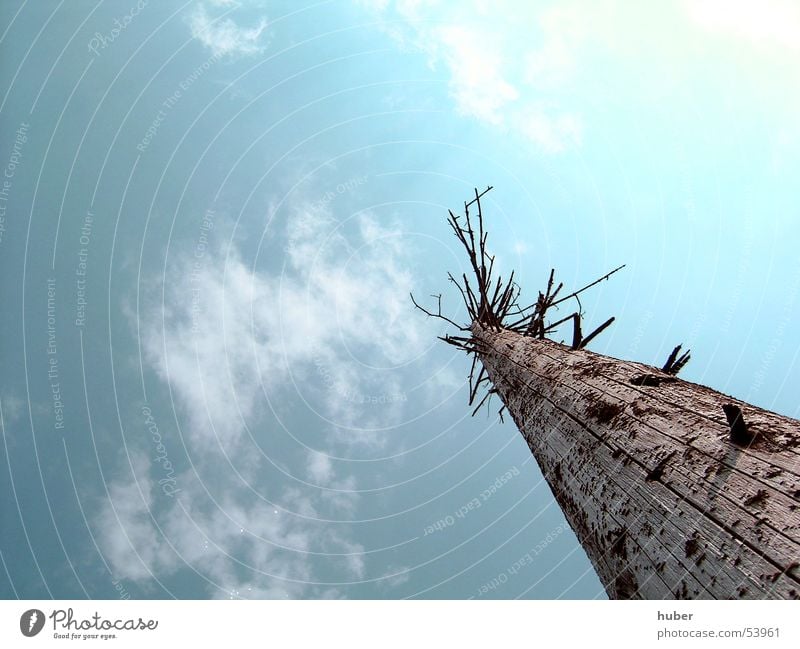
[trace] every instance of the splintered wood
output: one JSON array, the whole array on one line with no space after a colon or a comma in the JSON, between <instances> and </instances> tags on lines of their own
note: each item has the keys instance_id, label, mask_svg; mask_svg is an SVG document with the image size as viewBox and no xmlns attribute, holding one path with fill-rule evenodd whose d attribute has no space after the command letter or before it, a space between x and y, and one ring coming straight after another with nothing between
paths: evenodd
<instances>
[{"instance_id":1,"label":"splintered wood","mask_svg":"<svg viewBox=\"0 0 800 649\"><path fill-rule=\"evenodd\" d=\"M586 551L611 598L800 599L800 422L760 409L703 386L684 381L656 367L619 360L540 338L474 324L471 331L477 352L491 382L527 442L566 517Z\"/></svg>"}]
</instances>

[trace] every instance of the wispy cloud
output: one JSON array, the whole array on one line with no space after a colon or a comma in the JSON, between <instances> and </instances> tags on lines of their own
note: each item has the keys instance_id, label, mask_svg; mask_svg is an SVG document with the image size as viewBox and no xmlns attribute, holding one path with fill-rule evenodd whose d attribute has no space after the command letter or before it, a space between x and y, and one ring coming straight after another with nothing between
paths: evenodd
<instances>
[{"instance_id":1,"label":"wispy cloud","mask_svg":"<svg viewBox=\"0 0 800 649\"><path fill-rule=\"evenodd\" d=\"M161 566L171 560L169 547L159 541L157 530L151 519L151 509L155 492L153 481L148 477L150 462L145 453L133 453L131 459L134 475L139 479L115 479L108 486L110 499L103 502L93 519L105 558L111 567L116 578L126 578L139 581L153 577L153 571L158 572Z\"/></svg>"},{"instance_id":2,"label":"wispy cloud","mask_svg":"<svg viewBox=\"0 0 800 649\"><path fill-rule=\"evenodd\" d=\"M116 575L144 583L183 569L195 569L207 579L212 596L259 597L337 597L338 589L314 585L318 569L344 583L367 575L364 550L346 524L328 525L319 519L354 516L359 502L356 479L342 471L324 450L325 444L382 444L385 434L370 428L391 428L401 417L408 401L394 397L403 391L402 366L414 360L435 335L424 318L414 318L409 299L413 251L404 243L401 227L364 213L342 224L319 204L299 203L290 209L281 250L286 263L259 270L246 263L236 247L207 249L200 260L188 253L166 272L163 303L158 287L146 298L140 325L145 361L171 393L194 468L175 476L179 493L166 498L157 484L158 470L134 447L133 473L110 483L110 495L95 519L100 542ZM289 401L306 404L322 420L311 437L321 448L266 459L248 432L263 426L268 409ZM264 481L265 470L279 463L288 477Z\"/></svg>"},{"instance_id":3,"label":"wispy cloud","mask_svg":"<svg viewBox=\"0 0 800 649\"><path fill-rule=\"evenodd\" d=\"M442 54L451 72L450 86L458 107L461 111L493 124L502 124L507 121L506 112L510 104L518 100L521 92L504 78L505 70L503 58L500 52L481 44L484 36L478 28L461 25L441 27L433 31L440 41Z\"/></svg>"},{"instance_id":4,"label":"wispy cloud","mask_svg":"<svg viewBox=\"0 0 800 649\"><path fill-rule=\"evenodd\" d=\"M523 135L534 151L553 154L581 148L590 130L589 119L603 107L617 104L629 107L668 99L677 105L676 95L694 93L690 101L695 108L701 99L696 89L707 89L711 102L720 96L714 85L726 71L736 75L736 84L727 88L741 104L766 92L789 97L792 111L797 104L798 57L793 55L800 47L800 5L793 0L689 0L673 3L633 3L622 0L566 0L523 3L510 0L467 0L461 3L423 2L404 0L364 0L360 2L382 20L382 29L398 43L425 52L432 66L446 69L450 92L457 112L481 121L496 131Z\"/></svg>"},{"instance_id":5,"label":"wispy cloud","mask_svg":"<svg viewBox=\"0 0 800 649\"><path fill-rule=\"evenodd\" d=\"M330 483L333 476L333 470L330 458L326 455L315 451L310 451L307 465L310 478L320 485L326 485Z\"/></svg>"},{"instance_id":6,"label":"wispy cloud","mask_svg":"<svg viewBox=\"0 0 800 649\"><path fill-rule=\"evenodd\" d=\"M230 17L221 18L210 15L206 5L201 3L189 14L188 21L192 35L205 46L210 49L213 55L219 57L231 55L251 55L261 53L266 47L264 32L268 25L266 18L261 18L254 24L243 26ZM210 5L224 7L238 7L238 3L228 0L214 0Z\"/></svg>"},{"instance_id":7,"label":"wispy cloud","mask_svg":"<svg viewBox=\"0 0 800 649\"><path fill-rule=\"evenodd\" d=\"M326 562L326 572L344 583L364 576L363 546L347 538L340 528L335 530L312 518L316 512L308 498L291 489L286 490L277 498L280 508L244 491L226 491L211 499L202 483L188 472L179 475L182 493L167 502L156 502L162 492L148 471L149 460L141 454L133 454L133 474L115 479L110 485L110 499L104 501L94 519L99 544L116 578L147 584L166 579L182 569L195 570L207 583L209 595L218 598L290 598L339 596L337 589L315 583L314 560Z\"/></svg>"},{"instance_id":8,"label":"wispy cloud","mask_svg":"<svg viewBox=\"0 0 800 649\"><path fill-rule=\"evenodd\" d=\"M294 207L286 227L285 266L279 274L260 273L247 266L236 249L209 251L200 266L189 254L179 262L167 281L165 302L152 300L145 309L142 342L147 360L170 387L191 424L191 441L229 448L239 443L246 424L258 416L257 407L275 388L294 393L335 426L349 429L343 441L379 443L369 428L390 426L408 400L397 368L416 358L435 335L431 324L413 313L408 295L412 287L411 252L404 244L400 228L380 223L370 214L362 214L344 228L326 210L304 204Z\"/></svg>"},{"instance_id":9,"label":"wispy cloud","mask_svg":"<svg viewBox=\"0 0 800 649\"><path fill-rule=\"evenodd\" d=\"M19 419L24 413L26 405L26 401L16 395L9 393L0 394L0 400L2 407L2 411L5 424L8 425Z\"/></svg>"},{"instance_id":10,"label":"wispy cloud","mask_svg":"<svg viewBox=\"0 0 800 649\"><path fill-rule=\"evenodd\" d=\"M384 0L362 3L385 19L384 28L395 40L426 52L433 66L444 64L449 72L449 86L457 111L504 130L520 132L542 152L557 153L578 146L582 135L582 116L557 100L552 92L569 83L572 74L574 51L580 44L584 33L581 13L558 8L534 9L516 3L513 7L505 0L491 8L481 0L462 3L456 7L450 4Z\"/></svg>"}]
</instances>

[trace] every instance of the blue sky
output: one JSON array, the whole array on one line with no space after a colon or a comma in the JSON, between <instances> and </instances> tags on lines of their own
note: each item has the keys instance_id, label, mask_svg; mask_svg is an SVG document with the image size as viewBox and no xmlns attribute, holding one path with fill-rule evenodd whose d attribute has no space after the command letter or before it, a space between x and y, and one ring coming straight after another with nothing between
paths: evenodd
<instances>
[{"instance_id":1,"label":"blue sky","mask_svg":"<svg viewBox=\"0 0 800 649\"><path fill-rule=\"evenodd\" d=\"M531 301L553 267L568 286L578 286L625 262L626 268L582 300L588 323L618 318L591 348L618 357L660 364L679 341L694 351L683 377L790 416L798 417L798 213L800 10L793 2L699 1L637 6L627 2L230 1L4 2L0 8L3 140L0 144L1 383L0 593L3 597L298 598L605 598L604 592L513 423L496 421L496 408L470 419L465 382L469 360L435 339L447 329L413 309L407 294L443 294L443 308L456 319L464 315L445 273L463 271L465 262L445 222L447 208L459 209L474 187L495 186L485 202L492 249L504 273L513 268Z\"/></svg>"}]
</instances>

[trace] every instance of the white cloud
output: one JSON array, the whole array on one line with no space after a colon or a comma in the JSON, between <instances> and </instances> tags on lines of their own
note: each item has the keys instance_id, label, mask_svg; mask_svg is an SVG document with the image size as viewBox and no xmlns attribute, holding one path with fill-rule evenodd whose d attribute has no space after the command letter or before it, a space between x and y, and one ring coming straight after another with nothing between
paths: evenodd
<instances>
[{"instance_id":1,"label":"white cloud","mask_svg":"<svg viewBox=\"0 0 800 649\"><path fill-rule=\"evenodd\" d=\"M26 401L10 393L0 396L0 404L2 407L2 412L5 425L9 425L19 419L25 411Z\"/></svg>"},{"instance_id":2,"label":"white cloud","mask_svg":"<svg viewBox=\"0 0 800 649\"><path fill-rule=\"evenodd\" d=\"M385 1L363 3L382 20L382 29L404 48L412 47L426 54L433 67L443 66L448 75L450 93L456 110L504 133L522 134L537 152L557 153L578 149L589 134L586 124L590 114L616 104L630 107L668 101L680 109L689 102L695 110L704 87L711 103L720 95L714 84L721 80L720 69L734 74L736 83L727 85L725 91L738 94L734 101L746 102L757 96L789 98L787 114L797 106L798 57L790 55L800 49L800 5L794 0L686 0L675 3L633 3L620 0L572 0L525 3L508 0L467 0L461 3Z\"/></svg>"},{"instance_id":3,"label":"white cloud","mask_svg":"<svg viewBox=\"0 0 800 649\"><path fill-rule=\"evenodd\" d=\"M219 442L225 448L237 444L244 429L245 421L253 415L256 402L260 395L259 378L253 354L258 347L247 315L254 293L263 288L258 277L252 275L235 255L227 263L212 253L198 270L189 258L182 260L177 280L167 288L167 303L150 302L144 312L141 325L143 349L147 360L165 384L169 385L179 407L189 424L187 432L189 441L207 448Z\"/></svg>"},{"instance_id":4,"label":"white cloud","mask_svg":"<svg viewBox=\"0 0 800 649\"><path fill-rule=\"evenodd\" d=\"M188 253L167 270L164 303L157 282L144 302L140 327L145 361L173 395L184 441L203 482L191 471L178 472L175 499L164 496L157 483L161 467L139 456L134 465L135 478L118 478L110 484L111 499L103 504L95 519L100 545L117 576L144 582L191 566L210 581L212 596L257 597L339 597L338 589L313 586L320 561L343 582L365 577L364 550L345 525L328 526L319 517L353 517L359 502L355 477L338 474L331 458L323 451L306 451L299 466L270 457L300 481L281 485L264 485L262 452L248 435L268 410L267 398L278 408L287 402L302 403L299 396L331 422L327 435L316 434L316 441L381 444L385 434L364 429L393 426L399 419L407 402L385 399L402 393L402 378L395 368L413 360L436 337L430 322L416 316L409 301L411 253L397 224L383 223L368 213L341 225L324 208L300 203L292 209L286 227L285 265L266 271L255 271L236 250L206 249L200 258ZM228 460L253 487L249 489L224 465ZM274 506L255 494L273 493Z\"/></svg>"},{"instance_id":5,"label":"white cloud","mask_svg":"<svg viewBox=\"0 0 800 649\"><path fill-rule=\"evenodd\" d=\"M278 310L273 304L259 303L259 314L266 319L278 311L282 316L273 329L281 332L279 346L289 361L306 360L315 352L326 355L344 340L357 357L358 348L364 346L390 364L404 362L419 350L426 328L413 321L405 322L403 327L387 328L386 324L395 320L400 313L412 313L408 296L413 284L407 260L412 251L402 244L402 230L396 225L383 226L370 214L362 213L354 220L359 232L354 235L348 234L326 212L299 207L292 216L288 226L287 271L281 280Z\"/></svg>"},{"instance_id":6,"label":"white cloud","mask_svg":"<svg viewBox=\"0 0 800 649\"><path fill-rule=\"evenodd\" d=\"M543 152L555 153L579 146L582 134L582 118L579 112L560 100L558 92L570 84L574 72L576 53L582 45L586 31L586 21L580 11L558 7L544 10L502 0L489 7L488 3L476 0L455 5L446 3L397 0L393 2L371 2L363 3L385 19L384 30L404 46L413 46L427 53L433 66L444 63L449 73L450 93L459 112L506 131L522 133Z\"/></svg>"},{"instance_id":7,"label":"white cloud","mask_svg":"<svg viewBox=\"0 0 800 649\"><path fill-rule=\"evenodd\" d=\"M558 87L573 77L577 68L582 45L587 37L590 26L586 19L586 13L575 6L558 6L542 11L536 21L540 27L540 35L534 47L523 55L523 78L525 82L539 88L551 88Z\"/></svg>"},{"instance_id":8,"label":"white cloud","mask_svg":"<svg viewBox=\"0 0 800 649\"><path fill-rule=\"evenodd\" d=\"M309 465L282 469L327 489L321 496L321 505L340 516L350 518L357 507L356 484L349 476L337 476L325 457L325 450L337 449L339 455L374 451L396 441L391 432L421 400L427 408L441 398L443 391L453 392L464 380L455 381L449 368L440 369L409 396L405 389L420 382L414 367L438 332L438 323L421 317L412 307L408 294L412 288L413 254L398 224L381 222L371 214L361 214L342 227L325 209L302 203L293 208L287 221L283 269L258 273L242 260L237 250L207 250L201 261L188 254L167 271L164 304L157 281L146 296L139 326L144 359L170 391L179 417L182 439L198 463L208 456L214 462L227 462L226 456L246 480L257 479L264 461L260 447L254 449L251 434L264 437L268 410L275 407L288 422L297 421L286 409L289 402L318 415L316 429L291 431L301 442L321 451L309 454Z\"/></svg>"},{"instance_id":9,"label":"white cloud","mask_svg":"<svg viewBox=\"0 0 800 649\"><path fill-rule=\"evenodd\" d=\"M444 57L451 72L451 90L459 109L464 113L497 125L505 123L505 111L509 103L519 99L520 91L503 78L504 63L499 51L486 44L484 36L479 29L460 25L440 28L433 32L442 47Z\"/></svg>"},{"instance_id":10,"label":"white cloud","mask_svg":"<svg viewBox=\"0 0 800 649\"><path fill-rule=\"evenodd\" d=\"M240 442L246 423L256 420L264 398L277 389L297 391L324 417L339 427L363 429L388 426L400 415L407 400L399 373L392 369L412 360L436 337L431 323L414 315L408 295L412 287L408 250L397 227L383 225L366 213L355 219L356 231L346 234L326 212L299 205L287 224L286 266L281 276L256 273L242 260L236 250L207 252L199 267L191 255L180 261L169 277L165 303L151 300L144 312L141 329L145 356L171 390L190 425L188 436L194 442L228 449ZM341 439L378 443L376 436L365 430L363 436L347 433Z\"/></svg>"},{"instance_id":11,"label":"white cloud","mask_svg":"<svg viewBox=\"0 0 800 649\"><path fill-rule=\"evenodd\" d=\"M410 577L410 569L406 566L399 566L388 565L385 570L385 575L380 582L383 587L394 588L404 584L408 582Z\"/></svg>"},{"instance_id":12,"label":"white cloud","mask_svg":"<svg viewBox=\"0 0 800 649\"><path fill-rule=\"evenodd\" d=\"M564 114L551 115L545 108L533 106L526 111L515 116L515 125L516 129L538 145L541 150L547 153L558 153L566 150L581 142L583 128L582 121L574 115Z\"/></svg>"},{"instance_id":13,"label":"white cloud","mask_svg":"<svg viewBox=\"0 0 800 649\"><path fill-rule=\"evenodd\" d=\"M285 489L278 500L280 509L243 490L225 490L212 502L199 480L188 471L176 476L181 492L171 499L165 498L151 473L149 462L143 454L133 453L133 475L112 480L109 486L110 498L102 503L94 519L98 543L116 578L148 585L155 578L163 580L188 567L206 579L211 597L258 598L336 597L336 590L316 585L315 569L320 561L343 583L362 578L365 574L364 547L346 537L347 527L332 528L314 519L317 513L311 498L297 489Z\"/></svg>"},{"instance_id":14,"label":"white cloud","mask_svg":"<svg viewBox=\"0 0 800 649\"><path fill-rule=\"evenodd\" d=\"M205 5L200 3L188 17L191 35L211 50L213 55L219 57L229 55L251 55L261 53L266 46L262 35L269 24L265 18L259 19L257 23L251 26L241 26L231 18L215 18L210 15ZM212 5L227 7L240 5L226 0L215 0Z\"/></svg>"},{"instance_id":15,"label":"white cloud","mask_svg":"<svg viewBox=\"0 0 800 649\"><path fill-rule=\"evenodd\" d=\"M333 469L331 461L329 457L321 453L314 451L310 451L307 465L310 478L318 484L325 485L329 483L333 475Z\"/></svg>"},{"instance_id":16,"label":"white cloud","mask_svg":"<svg viewBox=\"0 0 800 649\"><path fill-rule=\"evenodd\" d=\"M134 474L138 479L114 480L108 485L109 497L98 510L95 519L99 539L106 560L112 568L115 578L120 579L144 580L153 577L153 572L173 559L170 555L169 547L159 542L158 532L152 521L154 486L148 475L149 461L143 453L135 452L130 456Z\"/></svg>"},{"instance_id":17,"label":"white cloud","mask_svg":"<svg viewBox=\"0 0 800 649\"><path fill-rule=\"evenodd\" d=\"M690 17L700 25L709 30L745 39L760 45L785 47L794 50L800 49L800 7L795 0L693 0L684 4Z\"/></svg>"}]
</instances>

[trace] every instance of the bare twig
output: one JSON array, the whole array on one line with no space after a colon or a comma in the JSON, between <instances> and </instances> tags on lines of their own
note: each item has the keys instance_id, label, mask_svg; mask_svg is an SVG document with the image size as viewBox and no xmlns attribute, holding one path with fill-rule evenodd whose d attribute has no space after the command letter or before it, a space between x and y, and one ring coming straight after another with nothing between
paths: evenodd
<instances>
[{"instance_id":1,"label":"bare twig","mask_svg":"<svg viewBox=\"0 0 800 649\"><path fill-rule=\"evenodd\" d=\"M607 280L610 276L614 274L626 266L627 265L623 264L596 280L576 291L552 303L552 305L555 306L573 297L575 297L581 293L594 286L602 281Z\"/></svg>"},{"instance_id":2,"label":"bare twig","mask_svg":"<svg viewBox=\"0 0 800 649\"><path fill-rule=\"evenodd\" d=\"M412 293L409 293L414 306L430 317L438 318L446 321L462 331L469 331L469 329L459 325L452 320L441 313L441 294L430 296L437 298L437 303L438 309L437 313L432 313L417 303Z\"/></svg>"},{"instance_id":3,"label":"bare twig","mask_svg":"<svg viewBox=\"0 0 800 649\"><path fill-rule=\"evenodd\" d=\"M486 393L474 409L472 415L473 417L477 413L487 400L491 397L494 392L492 390L488 390Z\"/></svg>"},{"instance_id":4,"label":"bare twig","mask_svg":"<svg viewBox=\"0 0 800 649\"><path fill-rule=\"evenodd\" d=\"M590 334L581 341L580 346L581 349L586 347L588 343L603 331L615 321L615 317L611 317L597 328Z\"/></svg>"}]
</instances>

